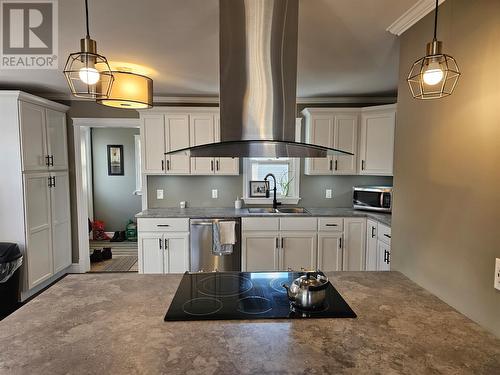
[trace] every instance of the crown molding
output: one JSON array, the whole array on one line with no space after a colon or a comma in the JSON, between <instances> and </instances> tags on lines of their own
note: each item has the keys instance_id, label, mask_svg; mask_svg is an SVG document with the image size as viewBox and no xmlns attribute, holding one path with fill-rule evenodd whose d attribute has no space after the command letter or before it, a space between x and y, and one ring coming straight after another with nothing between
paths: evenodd
<instances>
[{"instance_id":1,"label":"crown molding","mask_svg":"<svg viewBox=\"0 0 500 375\"><path fill-rule=\"evenodd\" d=\"M385 30L395 35L400 36L429 13L434 10L435 6L435 0L420 0L415 4L396 20ZM441 5L446 0L439 0L439 5Z\"/></svg>"},{"instance_id":2,"label":"crown molding","mask_svg":"<svg viewBox=\"0 0 500 375\"><path fill-rule=\"evenodd\" d=\"M397 96L346 96L344 97L298 97L296 101L297 104L368 104L391 104L397 101ZM219 97L213 96L154 96L153 101L154 105L179 104L219 104ZM50 100L67 101L89 101L76 98L68 94L50 94L40 94L38 95Z\"/></svg>"}]
</instances>

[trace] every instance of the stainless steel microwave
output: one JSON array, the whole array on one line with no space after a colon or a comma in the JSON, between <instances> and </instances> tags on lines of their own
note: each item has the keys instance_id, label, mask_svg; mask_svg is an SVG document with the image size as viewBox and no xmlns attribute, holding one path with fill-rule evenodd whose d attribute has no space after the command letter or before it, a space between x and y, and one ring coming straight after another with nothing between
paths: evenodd
<instances>
[{"instance_id":1,"label":"stainless steel microwave","mask_svg":"<svg viewBox=\"0 0 500 375\"><path fill-rule=\"evenodd\" d=\"M382 212L392 212L392 196L393 190L392 186L355 186L353 189L353 208L356 209L368 210Z\"/></svg>"}]
</instances>

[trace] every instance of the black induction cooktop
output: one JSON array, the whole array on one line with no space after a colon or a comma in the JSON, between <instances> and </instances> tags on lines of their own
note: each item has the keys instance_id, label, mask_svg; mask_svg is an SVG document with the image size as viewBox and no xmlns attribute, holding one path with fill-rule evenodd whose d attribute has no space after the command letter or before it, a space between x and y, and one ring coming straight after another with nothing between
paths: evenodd
<instances>
[{"instance_id":1,"label":"black induction cooktop","mask_svg":"<svg viewBox=\"0 0 500 375\"><path fill-rule=\"evenodd\" d=\"M290 305L286 290L282 287L283 283L290 284L293 280L304 274L303 272L232 272L190 273L186 272L183 277L171 304L164 319L166 321L223 320L268 319L309 318L356 318L356 314L333 286L330 282L326 291L327 296L323 306L315 310L301 310Z\"/></svg>"}]
</instances>

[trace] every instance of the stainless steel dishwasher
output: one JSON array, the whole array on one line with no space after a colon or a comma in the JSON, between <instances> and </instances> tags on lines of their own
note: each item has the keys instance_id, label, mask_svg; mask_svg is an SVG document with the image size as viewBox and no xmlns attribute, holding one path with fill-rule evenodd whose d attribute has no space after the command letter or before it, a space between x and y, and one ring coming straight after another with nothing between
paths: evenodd
<instances>
[{"instance_id":1,"label":"stainless steel dishwasher","mask_svg":"<svg viewBox=\"0 0 500 375\"><path fill-rule=\"evenodd\" d=\"M232 271L241 271L241 218L217 218L215 219L190 219L190 271L193 272ZM224 255L215 255L212 250L213 244L213 225L221 221L235 221L236 239L232 254Z\"/></svg>"}]
</instances>

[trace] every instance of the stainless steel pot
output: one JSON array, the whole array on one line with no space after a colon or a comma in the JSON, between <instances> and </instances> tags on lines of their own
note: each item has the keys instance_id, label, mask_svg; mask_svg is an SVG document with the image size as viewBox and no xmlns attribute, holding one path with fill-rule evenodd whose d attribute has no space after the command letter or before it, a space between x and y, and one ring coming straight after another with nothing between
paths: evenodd
<instances>
[{"instance_id":1,"label":"stainless steel pot","mask_svg":"<svg viewBox=\"0 0 500 375\"><path fill-rule=\"evenodd\" d=\"M290 286L283 284L282 286L287 290L288 298L294 306L303 309L314 309L322 306L326 298L326 291L329 281L327 277L319 274L311 273L307 273L294 280Z\"/></svg>"}]
</instances>

